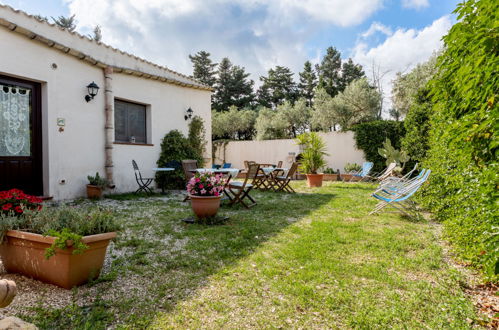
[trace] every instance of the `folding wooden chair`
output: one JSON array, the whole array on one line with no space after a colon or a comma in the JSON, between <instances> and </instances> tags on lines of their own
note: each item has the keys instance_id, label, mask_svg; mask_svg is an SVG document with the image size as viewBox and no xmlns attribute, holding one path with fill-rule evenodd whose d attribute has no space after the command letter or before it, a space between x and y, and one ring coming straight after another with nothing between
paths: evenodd
<instances>
[{"instance_id":1,"label":"folding wooden chair","mask_svg":"<svg viewBox=\"0 0 499 330\"><path fill-rule=\"evenodd\" d=\"M197 161L195 160L182 160L182 168L184 172L184 175L186 183L194 176L194 173L191 171L198 168ZM186 196L183 201L184 202L188 200L189 200L189 195L186 195Z\"/></svg>"},{"instance_id":2,"label":"folding wooden chair","mask_svg":"<svg viewBox=\"0 0 499 330\"><path fill-rule=\"evenodd\" d=\"M289 184L296 171L298 167L298 163L294 162L288 172L284 175L280 176L276 176L274 179L274 183L272 187L275 191L283 191L291 193L295 193L294 189Z\"/></svg>"},{"instance_id":3,"label":"folding wooden chair","mask_svg":"<svg viewBox=\"0 0 499 330\"><path fill-rule=\"evenodd\" d=\"M258 165L258 169L256 174L253 178L252 185L253 185L255 189L267 190L271 189L271 186L267 179L267 175L265 173L262 169L262 167L271 167L267 164L258 164L254 163L252 164L254 165ZM249 167L250 165L251 167L252 163L249 163Z\"/></svg>"},{"instance_id":4,"label":"folding wooden chair","mask_svg":"<svg viewBox=\"0 0 499 330\"><path fill-rule=\"evenodd\" d=\"M132 160L132 165L134 170L136 181L139 186L139 187L135 192L135 194L137 194L142 191L143 191L147 194L152 194L153 192L149 187L149 186L154 180L154 178L145 178L143 177L135 160Z\"/></svg>"},{"instance_id":5,"label":"folding wooden chair","mask_svg":"<svg viewBox=\"0 0 499 330\"><path fill-rule=\"evenodd\" d=\"M229 196L231 200L229 206L241 203L244 207L249 208L257 204L255 200L248 194L254 187L253 183L248 183L258 174L259 168L259 164L250 164L245 178L243 182L237 181L230 181L228 185L227 189L233 196ZM244 200L245 198L249 199L252 204L248 205Z\"/></svg>"}]
</instances>

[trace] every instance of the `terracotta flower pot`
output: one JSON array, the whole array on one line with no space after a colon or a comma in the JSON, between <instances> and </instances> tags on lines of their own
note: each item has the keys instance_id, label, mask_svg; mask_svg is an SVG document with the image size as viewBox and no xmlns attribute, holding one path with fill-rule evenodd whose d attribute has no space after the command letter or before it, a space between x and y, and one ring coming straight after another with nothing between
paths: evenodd
<instances>
[{"instance_id":1,"label":"terracotta flower pot","mask_svg":"<svg viewBox=\"0 0 499 330\"><path fill-rule=\"evenodd\" d=\"M17 273L45 282L53 284L68 289L86 283L88 280L97 278L103 265L108 244L110 240L116 237L115 232L86 236L82 238L82 242L90 247L81 254L73 254L73 248L61 249L56 249L56 254L48 259L45 258L45 250L52 245L56 238L32 233L14 230L6 231L4 243L0 244L0 254L5 270L10 273Z\"/></svg>"},{"instance_id":2,"label":"terracotta flower pot","mask_svg":"<svg viewBox=\"0 0 499 330\"><path fill-rule=\"evenodd\" d=\"M216 215L220 206L220 201L222 196L201 196L189 195L191 199L191 206L193 211L197 217L199 219L208 217L212 217Z\"/></svg>"},{"instance_id":3,"label":"terracotta flower pot","mask_svg":"<svg viewBox=\"0 0 499 330\"><path fill-rule=\"evenodd\" d=\"M90 199L98 199L102 198L102 187L93 185L87 184L86 188L87 190L87 197Z\"/></svg>"},{"instance_id":4,"label":"terracotta flower pot","mask_svg":"<svg viewBox=\"0 0 499 330\"><path fill-rule=\"evenodd\" d=\"M308 187L322 187L323 175L324 174L306 174L307 179L307 183Z\"/></svg>"}]
</instances>

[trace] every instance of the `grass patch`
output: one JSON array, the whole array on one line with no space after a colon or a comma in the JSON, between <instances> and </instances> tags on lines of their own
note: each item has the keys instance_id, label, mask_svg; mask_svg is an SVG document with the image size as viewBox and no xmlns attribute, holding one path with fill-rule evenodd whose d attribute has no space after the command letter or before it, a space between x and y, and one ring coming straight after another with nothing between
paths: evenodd
<instances>
[{"instance_id":1,"label":"grass patch","mask_svg":"<svg viewBox=\"0 0 499 330\"><path fill-rule=\"evenodd\" d=\"M94 322L93 330L108 327L143 328L151 326L155 328L368 328L467 328L476 317L471 303L467 300L460 287L461 276L446 264L435 231L435 225L425 222L410 222L394 214L367 215L376 202L367 198L374 187L364 184L327 183L323 188L307 189L301 181L293 185L299 193L293 195L267 192L254 192L258 205L249 210L239 207L221 209L221 215L230 217L226 223L219 225L185 224L181 220L191 215L189 206L174 198L124 199L114 206L119 214L124 230L110 251L110 263L100 279L74 292L74 304L66 309L39 307L21 315L26 319L33 321L41 328L84 328L90 322ZM96 292L98 297L93 304L77 303Z\"/></svg>"}]
</instances>

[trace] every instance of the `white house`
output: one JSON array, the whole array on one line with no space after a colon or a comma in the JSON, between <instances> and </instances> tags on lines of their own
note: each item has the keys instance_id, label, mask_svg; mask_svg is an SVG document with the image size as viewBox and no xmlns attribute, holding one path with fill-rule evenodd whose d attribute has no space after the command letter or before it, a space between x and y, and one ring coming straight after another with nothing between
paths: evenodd
<instances>
[{"instance_id":1,"label":"white house","mask_svg":"<svg viewBox=\"0 0 499 330\"><path fill-rule=\"evenodd\" d=\"M6 6L0 4L0 190L17 187L37 195L52 196L55 200L84 196L87 175L97 172L112 180L116 186L115 192L133 191L137 188L131 162L134 158L144 174L151 177L160 152L161 138L175 128L187 134L189 121L184 118L187 109L192 108L193 114L203 118L206 130L207 151L211 151L211 89L186 76L83 36L63 29ZM92 99L87 87L93 82L100 87L97 94ZM204 158L211 158L208 152Z\"/></svg>"}]
</instances>

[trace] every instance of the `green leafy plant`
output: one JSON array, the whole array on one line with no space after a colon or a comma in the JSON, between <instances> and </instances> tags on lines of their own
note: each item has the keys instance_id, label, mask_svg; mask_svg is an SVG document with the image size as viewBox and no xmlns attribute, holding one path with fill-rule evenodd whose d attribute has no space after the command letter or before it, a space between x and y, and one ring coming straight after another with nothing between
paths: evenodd
<instances>
[{"instance_id":1,"label":"green leafy plant","mask_svg":"<svg viewBox=\"0 0 499 330\"><path fill-rule=\"evenodd\" d=\"M82 242L82 236L72 232L67 228L65 228L61 231L50 230L47 232L47 236L52 236L57 238L50 247L45 250L45 258L48 259L56 254L56 249L66 249L70 247L74 248L73 254L82 254L89 247Z\"/></svg>"},{"instance_id":2,"label":"green leafy plant","mask_svg":"<svg viewBox=\"0 0 499 330\"><path fill-rule=\"evenodd\" d=\"M77 207L61 206L59 207L46 207L40 211L30 210L25 211L22 216L15 216L12 214L0 214L0 237L2 240L6 231L11 230L20 230L43 235L56 237L54 244L46 250L45 256L48 258L54 255L57 248L64 249L70 247L74 247L73 254L82 253L87 247L81 240L83 236L98 234L117 231L119 227L112 212L107 210L96 207Z\"/></svg>"},{"instance_id":3,"label":"green leafy plant","mask_svg":"<svg viewBox=\"0 0 499 330\"><path fill-rule=\"evenodd\" d=\"M301 153L300 170L305 173L310 174L316 174L319 170L327 165L324 156L327 156L326 149L326 145L322 138L315 132L309 133L304 133L298 136L295 140L297 144L303 147L303 151Z\"/></svg>"},{"instance_id":4,"label":"green leafy plant","mask_svg":"<svg viewBox=\"0 0 499 330\"><path fill-rule=\"evenodd\" d=\"M168 189L185 189L185 180L183 171L181 167L181 161L187 159L193 159L197 161L199 167L203 166L203 156L181 132L177 130L173 130L166 134L161 143L161 152L157 163L158 167L172 167L172 161L178 165L175 171L167 172L156 172L156 183Z\"/></svg>"},{"instance_id":5,"label":"green leafy plant","mask_svg":"<svg viewBox=\"0 0 499 330\"><path fill-rule=\"evenodd\" d=\"M361 170L362 170L362 166L358 164L354 163L348 163L344 166L344 170L346 173L357 172Z\"/></svg>"},{"instance_id":6,"label":"green leafy plant","mask_svg":"<svg viewBox=\"0 0 499 330\"><path fill-rule=\"evenodd\" d=\"M206 147L206 143L205 138L206 132L204 126L204 122L202 118L198 116L194 116L189 124L188 140L192 147L197 153L199 155L198 158L202 159L205 152Z\"/></svg>"},{"instance_id":7,"label":"green leafy plant","mask_svg":"<svg viewBox=\"0 0 499 330\"><path fill-rule=\"evenodd\" d=\"M497 197L499 165L497 161L498 157L499 138L497 132L499 76L497 72L499 56L497 13L497 2L493 0L471 0L460 3L455 11L458 21L443 39L445 44L444 51L437 61L438 72L430 84L433 106L430 116L429 147L423 166L432 169L429 185L425 185L421 199L423 205L430 209L438 220L444 222L444 232L459 256L467 262L484 271L488 279L493 280L499 277L497 264L499 259L499 251L492 244L498 217Z\"/></svg>"},{"instance_id":8,"label":"green leafy plant","mask_svg":"<svg viewBox=\"0 0 499 330\"><path fill-rule=\"evenodd\" d=\"M322 172L325 174L337 174L337 173L334 169L327 167L329 168L327 168Z\"/></svg>"},{"instance_id":9,"label":"green leafy plant","mask_svg":"<svg viewBox=\"0 0 499 330\"><path fill-rule=\"evenodd\" d=\"M405 134L404 122L402 122L387 120L378 120L376 121L367 122L355 125L352 129L353 130L357 148L363 151L367 161L373 162L373 172L381 172L386 166L386 160L378 152L378 148L382 147L384 141L388 138L391 142L393 147L397 149L401 149L401 140Z\"/></svg>"},{"instance_id":10,"label":"green leafy plant","mask_svg":"<svg viewBox=\"0 0 499 330\"><path fill-rule=\"evenodd\" d=\"M100 175L97 171L95 175L96 176L87 176L87 178L89 182L90 185L99 186L97 187L103 188L108 184L108 180L100 176Z\"/></svg>"},{"instance_id":11,"label":"green leafy plant","mask_svg":"<svg viewBox=\"0 0 499 330\"><path fill-rule=\"evenodd\" d=\"M386 165L388 165L395 162L399 167L403 168L406 162L410 160L410 158L406 152L402 150L398 150L393 147L391 143L390 139L387 138L383 144L383 147L378 149L378 153L384 158L386 159Z\"/></svg>"}]
</instances>

